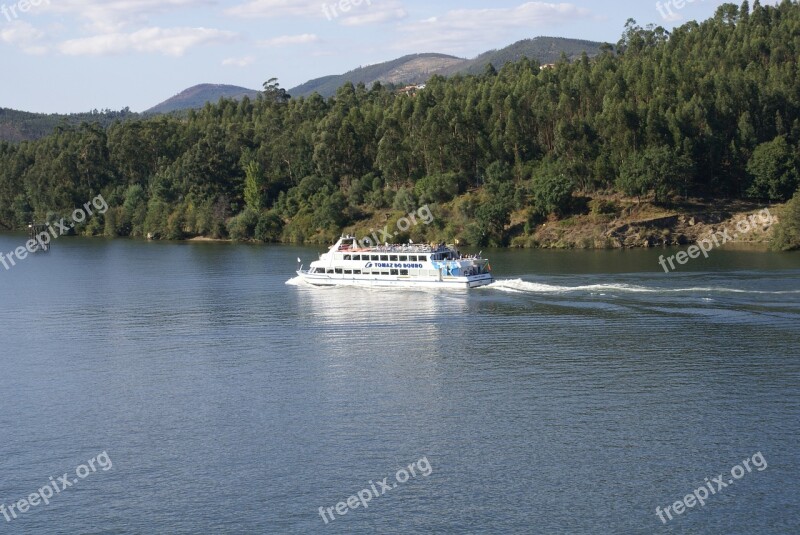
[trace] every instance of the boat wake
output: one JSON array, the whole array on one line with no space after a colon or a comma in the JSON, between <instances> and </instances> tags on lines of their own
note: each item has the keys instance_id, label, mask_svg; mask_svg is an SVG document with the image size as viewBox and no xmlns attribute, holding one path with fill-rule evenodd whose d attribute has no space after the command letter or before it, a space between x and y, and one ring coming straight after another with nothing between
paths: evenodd
<instances>
[{"instance_id":1,"label":"boat wake","mask_svg":"<svg viewBox=\"0 0 800 535\"><path fill-rule=\"evenodd\" d=\"M486 290L494 290L512 293L552 294L581 292L598 293L651 293L655 294L678 293L722 293L779 295L786 294L799 294L800 290L784 291L764 291L717 287L666 288L652 287L616 283L575 286L564 286L530 282L519 279L509 279L505 280L499 280L490 285L482 287Z\"/></svg>"}]
</instances>

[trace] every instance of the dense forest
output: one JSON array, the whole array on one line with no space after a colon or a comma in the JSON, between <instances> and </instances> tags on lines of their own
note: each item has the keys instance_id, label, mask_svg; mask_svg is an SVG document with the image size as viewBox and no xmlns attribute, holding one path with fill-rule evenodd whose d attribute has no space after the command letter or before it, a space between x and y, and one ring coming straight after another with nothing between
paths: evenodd
<instances>
[{"instance_id":1,"label":"dense forest","mask_svg":"<svg viewBox=\"0 0 800 535\"><path fill-rule=\"evenodd\" d=\"M422 241L458 239L472 245L507 244L514 233L525 233L548 217L566 218L588 208L575 200L598 193L626 196L663 204L686 198L787 201L798 191L800 158L800 3L786 0L777 6L724 4L709 21L688 23L670 33L660 27L641 27L630 19L618 44L604 46L599 57L563 60L548 69L526 59L474 75L435 78L414 95L399 94L383 86L343 85L333 97L292 98L271 79L258 99L226 100L180 117L169 116L66 127L39 141L0 145L0 226L21 228L31 220L57 219L101 193L112 208L79 229L81 233L178 239L196 236L290 242L328 242L345 228L362 230L428 203L437 217L434 224L412 228L406 238ZM600 202L589 210L614 210ZM512 217L525 221L512 226Z\"/></svg>"},{"instance_id":2,"label":"dense forest","mask_svg":"<svg viewBox=\"0 0 800 535\"><path fill-rule=\"evenodd\" d=\"M51 134L55 129L60 127L77 126L85 122L96 123L105 126L109 126L117 121L138 118L139 114L131 112L127 107L119 111L105 110L95 110L86 113L64 114L45 114L24 112L0 107L0 140L15 142L39 139Z\"/></svg>"}]
</instances>

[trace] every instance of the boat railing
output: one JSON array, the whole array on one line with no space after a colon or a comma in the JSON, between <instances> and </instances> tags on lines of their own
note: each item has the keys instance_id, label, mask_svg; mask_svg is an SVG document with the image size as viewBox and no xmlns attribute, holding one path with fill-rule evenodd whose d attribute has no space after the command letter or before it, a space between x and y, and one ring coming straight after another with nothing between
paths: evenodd
<instances>
[{"instance_id":1,"label":"boat railing","mask_svg":"<svg viewBox=\"0 0 800 535\"><path fill-rule=\"evenodd\" d=\"M452 249L446 246L415 245L403 244L397 244L393 245L385 245L362 248L352 248L344 249L340 248L340 250L350 250L354 252L392 253L435 253L452 251Z\"/></svg>"}]
</instances>

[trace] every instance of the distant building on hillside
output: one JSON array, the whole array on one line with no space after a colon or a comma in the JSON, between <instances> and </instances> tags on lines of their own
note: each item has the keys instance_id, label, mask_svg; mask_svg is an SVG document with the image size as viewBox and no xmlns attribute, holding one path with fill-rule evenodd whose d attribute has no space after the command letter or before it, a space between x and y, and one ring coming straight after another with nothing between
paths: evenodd
<instances>
[{"instance_id":1,"label":"distant building on hillside","mask_svg":"<svg viewBox=\"0 0 800 535\"><path fill-rule=\"evenodd\" d=\"M427 84L418 84L416 85L409 85L398 90L397 92L401 94L405 94L411 96L415 95L417 91L425 90Z\"/></svg>"}]
</instances>

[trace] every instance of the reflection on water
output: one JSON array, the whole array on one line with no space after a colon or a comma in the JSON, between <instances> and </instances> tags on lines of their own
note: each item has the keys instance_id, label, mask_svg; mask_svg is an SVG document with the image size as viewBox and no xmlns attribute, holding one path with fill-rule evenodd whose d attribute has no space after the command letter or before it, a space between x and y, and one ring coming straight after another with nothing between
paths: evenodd
<instances>
[{"instance_id":1,"label":"reflection on water","mask_svg":"<svg viewBox=\"0 0 800 535\"><path fill-rule=\"evenodd\" d=\"M14 523L11 532L32 533L342 533L594 533L650 533L662 527L654 512L695 488L697 482L760 450L771 464L759 477L745 478L713 505L681 516L672 529L696 533L792 533L800 531L798 494L800 411L800 256L723 251L688 271L665 275L656 262L661 252L491 251L496 284L476 290L317 288L287 282L299 256L309 258L319 251L303 248L63 239L45 256L35 256L0 277L0 407L0 503L8 504L103 450L114 460L114 469ZM434 472L326 526L317 513L424 455ZM0 235L0 251L12 250L17 238Z\"/></svg>"}]
</instances>

